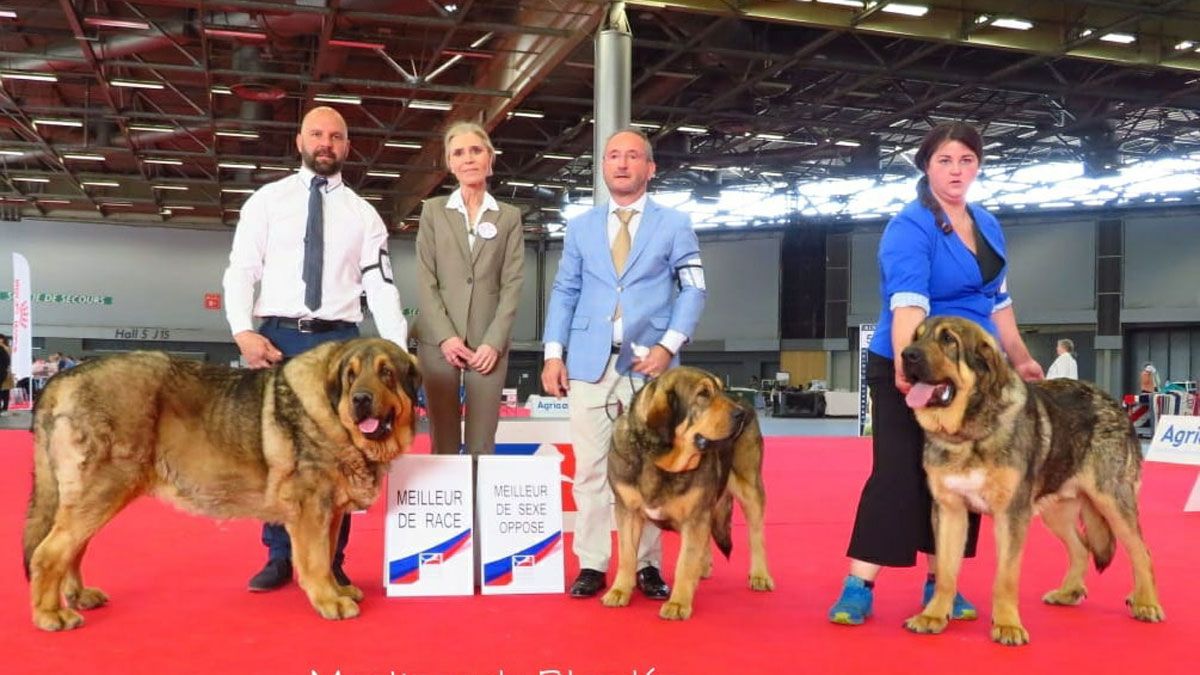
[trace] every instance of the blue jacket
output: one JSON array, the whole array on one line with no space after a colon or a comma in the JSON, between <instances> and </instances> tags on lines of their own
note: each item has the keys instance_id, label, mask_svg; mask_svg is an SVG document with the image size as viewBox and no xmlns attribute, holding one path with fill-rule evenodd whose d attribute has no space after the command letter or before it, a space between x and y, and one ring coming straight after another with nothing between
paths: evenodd
<instances>
[{"instance_id":1,"label":"blue jacket","mask_svg":"<svg viewBox=\"0 0 1200 675\"><path fill-rule=\"evenodd\" d=\"M885 228L879 247L878 262L880 267L882 308L876 331L869 347L870 351L888 358L893 358L892 335L892 313L895 308L905 306L921 306L928 316L960 316L977 322L998 339L997 328L992 318L993 312L1012 304L1006 288L1007 258L1002 230L996 218L980 206L968 205L981 234L1004 262L1002 269L991 281L985 284L975 257L955 233L945 234L935 223L933 214L918 201L913 201L891 220Z\"/></svg>"},{"instance_id":2,"label":"blue jacket","mask_svg":"<svg viewBox=\"0 0 1200 675\"><path fill-rule=\"evenodd\" d=\"M591 382L601 380L611 351L614 312L620 299L624 335L616 369L623 374L630 370L632 360L631 345L654 346L669 328L691 338L702 312L706 297L697 238L688 215L648 200L622 274L618 277L612 261L607 232L608 204L601 204L568 222L563 252L550 297L543 341L563 344L569 378Z\"/></svg>"}]
</instances>

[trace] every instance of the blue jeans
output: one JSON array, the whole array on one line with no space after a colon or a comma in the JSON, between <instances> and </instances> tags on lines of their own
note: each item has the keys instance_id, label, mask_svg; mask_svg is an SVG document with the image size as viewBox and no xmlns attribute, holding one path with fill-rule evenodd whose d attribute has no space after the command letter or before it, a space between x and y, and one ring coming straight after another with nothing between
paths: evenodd
<instances>
[{"instance_id":1,"label":"blue jeans","mask_svg":"<svg viewBox=\"0 0 1200 675\"><path fill-rule=\"evenodd\" d=\"M305 351L327 342L351 339L359 336L358 328L354 326L343 329L319 333L302 333L293 329L278 327L273 320L268 319L259 327L259 332L266 337L283 353L285 361ZM290 538L284 526L278 524L264 523L262 531L262 544L268 548L268 560L291 560L291 545ZM347 513L341 524L332 563L333 567L340 568L344 560L344 551L348 541L350 529L350 517Z\"/></svg>"}]
</instances>

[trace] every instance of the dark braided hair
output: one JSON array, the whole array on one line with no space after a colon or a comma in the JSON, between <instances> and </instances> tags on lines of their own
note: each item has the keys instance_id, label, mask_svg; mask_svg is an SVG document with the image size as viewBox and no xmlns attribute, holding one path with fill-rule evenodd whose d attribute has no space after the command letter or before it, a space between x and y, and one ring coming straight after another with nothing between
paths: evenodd
<instances>
[{"instance_id":1,"label":"dark braided hair","mask_svg":"<svg viewBox=\"0 0 1200 675\"><path fill-rule=\"evenodd\" d=\"M957 141L968 147L982 163L983 157L982 139L978 131L971 126L961 122L948 122L939 124L930 129L924 137L913 161L922 174L917 186L917 192L920 203L932 212L936 223L945 234L949 234L954 230L949 218L929 187L929 181L927 173L928 165L934 153L944 144L948 142Z\"/></svg>"}]
</instances>

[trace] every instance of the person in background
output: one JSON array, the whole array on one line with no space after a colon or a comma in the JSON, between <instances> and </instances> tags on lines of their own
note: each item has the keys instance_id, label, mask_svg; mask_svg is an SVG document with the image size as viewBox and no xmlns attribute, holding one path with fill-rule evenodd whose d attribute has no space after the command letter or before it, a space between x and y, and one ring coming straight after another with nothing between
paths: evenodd
<instances>
[{"instance_id":1,"label":"person in background","mask_svg":"<svg viewBox=\"0 0 1200 675\"><path fill-rule=\"evenodd\" d=\"M520 209L497 201L487 190L487 179L491 174L496 152L486 131L474 122L457 122L444 133L445 159L459 186L449 196L429 199L423 205L416 242L419 301L418 328L418 355L423 377L433 453L457 454L462 444L471 455L494 453L501 390L505 383L513 324L520 299L524 261L524 240ZM460 403L460 383L465 389L466 410L465 445Z\"/></svg>"},{"instance_id":2,"label":"person in background","mask_svg":"<svg viewBox=\"0 0 1200 675\"><path fill-rule=\"evenodd\" d=\"M346 122L333 107L316 107L305 115L295 142L303 162L298 172L259 188L243 205L223 280L227 321L245 363L251 368L270 367L325 342L349 339L359 336L358 324L363 317L359 296L364 293L380 334L406 350L408 327L392 277L387 230L377 211L343 182L340 171L350 147ZM268 549L268 562L249 582L249 590L256 592L277 589L292 579L290 538L281 524L263 524L262 542ZM333 576L341 586L351 585L342 567L351 524L349 515L342 521L332 565ZM253 319L261 320L256 331ZM255 300L255 283L260 289Z\"/></svg>"},{"instance_id":3,"label":"person in background","mask_svg":"<svg viewBox=\"0 0 1200 675\"><path fill-rule=\"evenodd\" d=\"M1140 393L1158 393L1160 386L1156 368L1153 364L1148 362L1145 365L1140 375L1140 384L1139 389Z\"/></svg>"},{"instance_id":4,"label":"person in background","mask_svg":"<svg viewBox=\"0 0 1200 675\"><path fill-rule=\"evenodd\" d=\"M1078 379L1078 366L1074 354L1074 345L1071 339L1062 339L1057 342L1056 351L1058 355L1046 373L1046 379Z\"/></svg>"},{"instance_id":5,"label":"person in background","mask_svg":"<svg viewBox=\"0 0 1200 675\"><path fill-rule=\"evenodd\" d=\"M697 236L687 215L649 200L646 188L655 171L651 144L644 132L632 127L616 132L606 140L601 169L611 198L569 221L562 255L551 293L543 336L545 351L541 382L548 395L568 397L571 436L576 458L573 491L578 509L573 547L581 568L568 593L575 598L592 597L605 587L612 546L611 528L613 494L607 480L607 459L618 400L627 407L635 388L679 362L678 352L694 333L707 297ZM671 591L661 576L661 531L647 522L638 551L637 586L646 597L665 600Z\"/></svg>"},{"instance_id":6,"label":"person in background","mask_svg":"<svg viewBox=\"0 0 1200 675\"><path fill-rule=\"evenodd\" d=\"M13 386L13 376L11 366L11 360L12 349L7 335L0 334L0 416L8 416L9 410L10 393Z\"/></svg>"},{"instance_id":7,"label":"person in background","mask_svg":"<svg viewBox=\"0 0 1200 675\"><path fill-rule=\"evenodd\" d=\"M910 407L925 403L911 398L921 395L904 376L900 354L912 341L916 328L927 316L954 315L976 321L995 338L1021 377L1029 381L1043 378L1042 368L1030 355L1020 335L1006 283L1008 268L1004 237L998 220L981 207L967 203L967 192L976 177L983 157L980 133L963 123L942 123L927 131L913 162L923 174L917 185L917 197L887 224L877 253L881 274L882 312L869 349L866 376L871 397L873 469L862 491L847 553L851 563L840 593L827 615L831 623L859 625L872 615L874 583L882 567L909 567L915 565L918 552L925 552L929 569L921 603L927 604L934 591L935 550L931 519L932 498L922 464L924 435ZM959 593L954 601L951 619L975 619L978 610ZM974 556L979 526L979 514L971 514L965 556Z\"/></svg>"}]
</instances>

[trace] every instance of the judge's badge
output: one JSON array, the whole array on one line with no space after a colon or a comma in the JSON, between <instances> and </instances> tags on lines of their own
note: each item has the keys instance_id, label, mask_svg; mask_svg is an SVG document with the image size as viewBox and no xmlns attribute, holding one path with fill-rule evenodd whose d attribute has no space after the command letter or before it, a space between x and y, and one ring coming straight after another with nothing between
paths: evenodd
<instances>
[{"instance_id":1,"label":"judge's badge","mask_svg":"<svg viewBox=\"0 0 1200 675\"><path fill-rule=\"evenodd\" d=\"M496 237L498 231L496 225L491 222L480 222L476 228L476 235L485 240L490 240Z\"/></svg>"}]
</instances>

